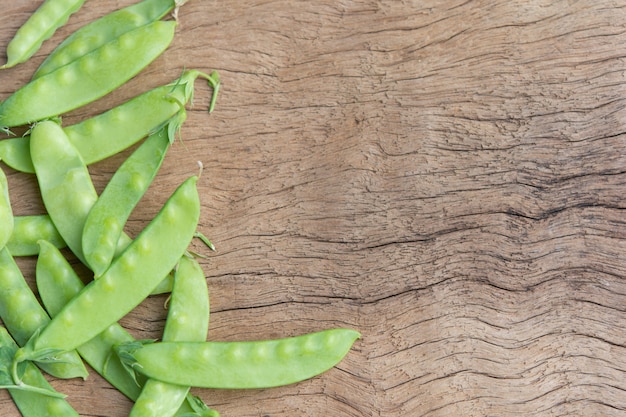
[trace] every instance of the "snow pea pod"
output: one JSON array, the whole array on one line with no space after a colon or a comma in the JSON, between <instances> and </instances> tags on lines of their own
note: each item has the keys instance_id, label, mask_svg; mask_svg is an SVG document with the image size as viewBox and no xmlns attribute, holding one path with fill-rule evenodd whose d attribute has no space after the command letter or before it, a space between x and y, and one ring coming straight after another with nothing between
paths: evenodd
<instances>
[{"instance_id":1,"label":"snow pea pod","mask_svg":"<svg viewBox=\"0 0 626 417\"><path fill-rule=\"evenodd\" d=\"M274 387L298 382L315 376L335 366L347 354L355 340L361 336L357 331L339 328L288 338L274 340L243 342L160 342L140 345L136 344L121 345L116 348L129 367L151 378L175 384L207 388L241 389Z\"/></svg>"},{"instance_id":2,"label":"snow pea pod","mask_svg":"<svg viewBox=\"0 0 626 417\"><path fill-rule=\"evenodd\" d=\"M34 173L34 169L30 155L30 141L28 136L26 137L21 137L5 139L0 141L0 158L6 165L18 171L29 173Z\"/></svg>"},{"instance_id":3,"label":"snow pea pod","mask_svg":"<svg viewBox=\"0 0 626 417\"><path fill-rule=\"evenodd\" d=\"M172 270L185 251L193 237L199 218L199 198L196 186L197 177L192 176L180 185L168 199L159 212L137 237L111 265L100 278L91 282L75 297L37 334L32 337L25 346L16 353L13 366L14 379L18 380L16 370L19 363L26 360L40 361L62 352L74 349L93 338L116 322L143 301L165 276L167 271Z\"/></svg>"},{"instance_id":4,"label":"snow pea pod","mask_svg":"<svg viewBox=\"0 0 626 417\"><path fill-rule=\"evenodd\" d=\"M15 216L13 232L6 245L10 252L14 256L33 256L39 254L39 248L38 241L43 239L49 242L58 248L65 248L66 244L54 225L48 214L39 215Z\"/></svg>"},{"instance_id":5,"label":"snow pea pod","mask_svg":"<svg viewBox=\"0 0 626 417\"><path fill-rule=\"evenodd\" d=\"M207 337L209 321L209 300L206 279L201 267L194 259L183 256L180 261L176 270L166 323L162 339L164 341L193 341L198 342L205 341ZM129 417L149 417L157 415L161 417L173 416L183 403L189 391L190 386L175 385L148 378L140 395L130 412Z\"/></svg>"},{"instance_id":6,"label":"snow pea pod","mask_svg":"<svg viewBox=\"0 0 626 417\"><path fill-rule=\"evenodd\" d=\"M31 138L31 153L42 198L47 211L58 231L74 254L86 265L82 249L82 229L89 211L99 197L91 181L90 175L82 159L75 148L69 141L66 134L57 123L50 121L45 121L38 124L33 128Z\"/></svg>"},{"instance_id":7,"label":"snow pea pod","mask_svg":"<svg viewBox=\"0 0 626 417\"><path fill-rule=\"evenodd\" d=\"M0 168L0 248L4 248L10 239L11 235L13 234L14 224L14 219L9 196L7 179L4 171Z\"/></svg>"},{"instance_id":8,"label":"snow pea pod","mask_svg":"<svg viewBox=\"0 0 626 417\"><path fill-rule=\"evenodd\" d=\"M64 131L87 165L100 161L125 149L167 124L171 126L170 131L175 131L179 127L175 120L182 120L180 114L184 112L183 105L193 99L194 81L199 77L205 78L214 90L208 112L213 111L220 83L218 73L206 74L197 70L189 70L173 82L153 89L137 96L114 108L74 125L63 127ZM12 168L25 173L34 173L30 151L30 136L0 140L0 159ZM151 112L145 112L148 107Z\"/></svg>"},{"instance_id":9,"label":"snow pea pod","mask_svg":"<svg viewBox=\"0 0 626 417\"><path fill-rule=\"evenodd\" d=\"M20 270L8 250L5 248L0 251L0 294L0 317L4 324L18 344L23 345L42 327L49 323L50 319L27 284ZM87 370L76 352L70 349L63 354L58 363L39 363L40 367L50 374L62 378L87 377Z\"/></svg>"},{"instance_id":10,"label":"snow pea pod","mask_svg":"<svg viewBox=\"0 0 626 417\"><path fill-rule=\"evenodd\" d=\"M87 168L77 150L70 142L63 130L57 123L50 121L44 121L36 125L32 131L31 142L31 153L43 201L49 216L61 237L72 251L86 265L82 249L82 231L89 212L97 200L98 196ZM118 253L125 248L132 240L125 234L121 234L118 244Z\"/></svg>"},{"instance_id":11,"label":"snow pea pod","mask_svg":"<svg viewBox=\"0 0 626 417\"><path fill-rule=\"evenodd\" d=\"M69 63L132 30L159 19L163 17L174 8L175 4L174 0L145 0L122 9L117 10L91 22L74 32L56 47L46 58L34 74L33 79L38 78Z\"/></svg>"},{"instance_id":12,"label":"snow pea pod","mask_svg":"<svg viewBox=\"0 0 626 417\"><path fill-rule=\"evenodd\" d=\"M209 107L209 113L214 109L220 84L219 75L215 72L207 74L197 70L188 70L171 83L157 87L139 95L116 107L76 125L67 127L68 136L77 148L87 164L93 163L115 154L125 149L166 125L170 125L170 132L176 132L181 124L175 120L185 120L180 115L184 110L184 105L193 100L194 92L194 81L200 77L206 79L213 89L213 93Z\"/></svg>"},{"instance_id":13,"label":"snow pea pod","mask_svg":"<svg viewBox=\"0 0 626 417\"><path fill-rule=\"evenodd\" d=\"M31 152L44 205L56 229L63 240L81 262L87 265L82 248L82 233L88 214L98 198L87 168L82 159L59 125L51 121L44 121L36 125L33 129L31 137ZM122 232L118 242L115 255L116 257L127 248L132 239ZM155 290L153 294L168 292L171 288L171 275L167 275L164 280Z\"/></svg>"},{"instance_id":14,"label":"snow pea pod","mask_svg":"<svg viewBox=\"0 0 626 417\"><path fill-rule=\"evenodd\" d=\"M36 266L36 284L43 304L52 318L58 315L62 308L86 286L60 251L54 245L49 242L43 240L39 242L40 248ZM118 343L133 342L134 338L124 329L119 324L115 323L92 339L76 348L78 353L94 370L130 399L135 400L141 392L141 388L134 379L129 376L116 356L111 356L113 346Z\"/></svg>"},{"instance_id":15,"label":"snow pea pod","mask_svg":"<svg viewBox=\"0 0 626 417\"><path fill-rule=\"evenodd\" d=\"M109 93L133 77L160 55L169 45L173 39L176 23L172 21L157 21L126 33L74 61L28 83L19 89L0 104L0 126L9 127L24 125L57 116L87 104Z\"/></svg>"},{"instance_id":16,"label":"snow pea pod","mask_svg":"<svg viewBox=\"0 0 626 417\"><path fill-rule=\"evenodd\" d=\"M117 356L112 354L115 345L136 341L123 327L115 323L92 339L78 347L77 351L94 370L130 399L136 401L139 397L146 378L139 374L136 379L130 376ZM84 288L84 284L58 249L47 241L40 241L41 248L36 267L36 281L42 301L50 316L55 317L62 309L68 303ZM180 406L175 415L185 415L190 416L196 409L200 409L204 412L196 411L202 416L219 417L219 415L206 407L202 401L188 393L187 401ZM197 325L199 329L208 328L208 311L206 317L198 316L192 316L188 323ZM206 297L199 297L190 304L198 303L203 304ZM202 286L198 278L191 280L198 287ZM179 266L176 273L188 275Z\"/></svg>"},{"instance_id":17,"label":"snow pea pod","mask_svg":"<svg viewBox=\"0 0 626 417\"><path fill-rule=\"evenodd\" d=\"M64 395L56 392L36 366L28 362L23 370L21 386L14 386L9 372L13 356L19 347L4 327L0 327L0 382L9 392L23 417L79 417L78 413L63 399Z\"/></svg>"},{"instance_id":18,"label":"snow pea pod","mask_svg":"<svg viewBox=\"0 0 626 417\"><path fill-rule=\"evenodd\" d=\"M52 36L57 29L65 24L71 15L79 9L86 0L46 0L29 18L18 30L15 36L9 43L7 47L7 63L0 68L9 68L26 61L39 50L43 42Z\"/></svg>"},{"instance_id":19,"label":"snow pea pod","mask_svg":"<svg viewBox=\"0 0 626 417\"><path fill-rule=\"evenodd\" d=\"M166 129L164 128L149 136L124 162L116 171L90 210L85 220L82 236L82 248L86 262L97 277L101 275L110 264L115 254L121 234L128 218L139 201L145 193L160 168L170 144Z\"/></svg>"}]
</instances>

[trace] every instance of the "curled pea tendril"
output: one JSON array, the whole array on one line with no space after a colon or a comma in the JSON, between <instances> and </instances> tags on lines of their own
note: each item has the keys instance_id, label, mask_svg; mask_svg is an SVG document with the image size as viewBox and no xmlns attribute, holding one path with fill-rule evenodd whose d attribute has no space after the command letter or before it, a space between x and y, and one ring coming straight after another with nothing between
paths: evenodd
<instances>
[{"instance_id":1,"label":"curled pea tendril","mask_svg":"<svg viewBox=\"0 0 626 417\"><path fill-rule=\"evenodd\" d=\"M211 101L209 107L209 113L211 113L214 109L218 94L221 84L220 80L219 75L217 71L213 71L207 78L208 83L210 84L213 89L213 93L211 99Z\"/></svg>"},{"instance_id":2,"label":"curled pea tendril","mask_svg":"<svg viewBox=\"0 0 626 417\"><path fill-rule=\"evenodd\" d=\"M194 89L194 81L197 77L201 77L207 80L207 82L213 91L208 111L210 114L214 109L221 84L220 78L218 72L214 71L209 74L196 70L191 70L179 78L172 88L172 92L180 85L184 83L185 85L185 98L193 107Z\"/></svg>"}]
</instances>

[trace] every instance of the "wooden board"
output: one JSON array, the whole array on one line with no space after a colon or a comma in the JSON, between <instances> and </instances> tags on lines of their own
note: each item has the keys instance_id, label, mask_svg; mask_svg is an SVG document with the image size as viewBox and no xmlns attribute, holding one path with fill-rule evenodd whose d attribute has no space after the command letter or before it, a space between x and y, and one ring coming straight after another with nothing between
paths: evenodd
<instances>
[{"instance_id":1,"label":"wooden board","mask_svg":"<svg viewBox=\"0 0 626 417\"><path fill-rule=\"evenodd\" d=\"M339 326L356 328L364 334L340 365L321 376L299 384L264 391L193 390L225 417L364 416L622 416L626 414L626 106L626 9L620 1L451 1L191 1L181 9L176 39L170 49L140 75L104 99L63 117L66 124L97 114L141 92L174 79L186 68L218 70L224 83L214 114L206 114L211 89L199 81L193 108L160 173L126 228L134 236L151 218L178 183L205 165L199 185L202 200L201 231L212 239L217 249L202 260L211 293L210 340L247 340L283 337ZM93 372L86 382L50 379L82 416L126 417L132 404ZM0 101L28 81L40 62L68 34L97 17L133 2L129 0L91 0L24 65L0 72ZM165 321L164 296L149 299L121 322L138 338L159 338ZM33 177L6 168L16 215L43 212ZM2 49L40 2L3 0L0 45ZM100 191L127 152L89 167ZM0 415L19 416L6 392L0 392ZM34 259L19 259L21 268L32 284Z\"/></svg>"}]
</instances>

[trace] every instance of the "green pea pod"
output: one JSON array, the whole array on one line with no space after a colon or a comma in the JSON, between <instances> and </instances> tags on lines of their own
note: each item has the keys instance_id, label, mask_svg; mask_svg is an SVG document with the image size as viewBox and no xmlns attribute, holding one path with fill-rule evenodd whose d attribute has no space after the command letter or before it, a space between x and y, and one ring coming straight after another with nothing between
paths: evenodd
<instances>
[{"instance_id":1,"label":"green pea pod","mask_svg":"<svg viewBox=\"0 0 626 417\"><path fill-rule=\"evenodd\" d=\"M170 272L154 289L150 295L155 295L169 293L171 292L173 284L173 274ZM118 244L114 255L114 259L120 256L132 241L130 237L123 232L118 242Z\"/></svg>"},{"instance_id":2,"label":"green pea pod","mask_svg":"<svg viewBox=\"0 0 626 417\"><path fill-rule=\"evenodd\" d=\"M14 385L10 374L11 360L19 347L4 327L0 327L0 385L8 390L23 417L79 417L78 413L63 399L64 395L56 392L36 366L28 362L22 371L22 385Z\"/></svg>"},{"instance_id":3,"label":"green pea pod","mask_svg":"<svg viewBox=\"0 0 626 417\"><path fill-rule=\"evenodd\" d=\"M44 205L54 226L65 243L80 260L87 265L82 248L82 233L86 218L98 197L87 168L77 150L70 142L64 131L57 123L50 121L44 121L36 125L32 131L31 142L31 153ZM126 248L131 240L127 235L122 234L119 240L117 253Z\"/></svg>"},{"instance_id":4,"label":"green pea pod","mask_svg":"<svg viewBox=\"0 0 626 417\"><path fill-rule=\"evenodd\" d=\"M6 127L19 126L54 117L75 109L96 100L109 93L133 77L160 55L169 45L173 39L176 23L172 21L157 21L126 33L74 61L32 81L22 87L0 104L0 126Z\"/></svg>"},{"instance_id":5,"label":"green pea pod","mask_svg":"<svg viewBox=\"0 0 626 417\"><path fill-rule=\"evenodd\" d=\"M6 245L12 256L33 256L39 254L39 249L38 240L46 240L58 248L65 248L66 244L51 220L49 215L45 214L43 215L15 216L13 232Z\"/></svg>"},{"instance_id":6,"label":"green pea pod","mask_svg":"<svg viewBox=\"0 0 626 417\"><path fill-rule=\"evenodd\" d=\"M77 351L93 369L132 401L136 401L139 397L146 378L140 375L135 378L130 376L117 356L112 354L114 346L135 341L133 337L124 329L119 324L115 323L92 339L78 347ZM49 314L54 317L84 288L84 284L58 249L49 242L40 241L41 248L36 267L36 275L37 287L43 303ZM199 399L189 394L186 401L178 410L175 415L188 415L198 409L197 415L215 417L220 415L211 410ZM190 317L189 324L194 326L196 332L201 332L203 328L208 328L208 304L205 317L200 314ZM184 280L192 282L185 285L190 286L194 283L199 294L202 290L199 278ZM202 304L209 298L195 297L190 301L190 305ZM184 272L190 269L195 270L195 265L191 268L177 268L177 275L185 276L192 272ZM201 306L192 308L200 312ZM188 296L190 291L185 291Z\"/></svg>"},{"instance_id":7,"label":"green pea pod","mask_svg":"<svg viewBox=\"0 0 626 417\"><path fill-rule=\"evenodd\" d=\"M208 74L195 70L189 70L172 83L155 88L97 116L85 120L77 124L63 128L70 141L76 148L87 165L95 163L126 149L167 124L175 131L178 127L175 121L180 119L179 114L184 111L183 105L193 100L194 82L198 77L206 78L214 91L208 111L213 111L220 83L219 76L216 72ZM13 169L27 173L35 173L30 152L30 136L6 139L0 141L0 159Z\"/></svg>"},{"instance_id":8,"label":"green pea pod","mask_svg":"<svg viewBox=\"0 0 626 417\"><path fill-rule=\"evenodd\" d=\"M0 141L0 160L10 167L18 171L29 173L34 173L34 169L30 155L30 142L29 137L19 137L15 138L4 139Z\"/></svg>"},{"instance_id":9,"label":"green pea pod","mask_svg":"<svg viewBox=\"0 0 626 417\"><path fill-rule=\"evenodd\" d=\"M164 128L150 136L132 153L116 171L86 217L82 235L82 248L86 262L97 277L101 275L109 266L115 254L118 243L127 220L139 201L143 196L159 170L164 159L170 144L166 129Z\"/></svg>"},{"instance_id":10,"label":"green pea pod","mask_svg":"<svg viewBox=\"0 0 626 417\"><path fill-rule=\"evenodd\" d=\"M196 185L198 177L192 176L178 187L155 217L100 278L91 282L75 297L37 334L32 337L25 346L16 353L13 367L15 380L19 379L15 371L20 362L26 360L41 361L62 352L77 348L108 328L142 302L167 274L163 272L172 270L186 249L192 239L198 222L200 206Z\"/></svg>"},{"instance_id":11,"label":"green pea pod","mask_svg":"<svg viewBox=\"0 0 626 417\"><path fill-rule=\"evenodd\" d=\"M166 323L163 335L163 341L187 341L204 342L207 337L209 321L209 300L206 279L201 267L194 259L183 256L176 270ZM149 378L145 384L140 395L130 412L129 417L150 417L156 415L164 417L173 415L183 403L189 391L190 386L173 385Z\"/></svg>"},{"instance_id":12,"label":"green pea pod","mask_svg":"<svg viewBox=\"0 0 626 417\"><path fill-rule=\"evenodd\" d=\"M126 362L127 366L151 378L174 384L206 388L243 389L266 388L290 384L314 377L331 368L342 360L360 334L352 329L332 329L295 337L273 340L245 342L161 342L146 344L133 344L121 345L116 348L120 357Z\"/></svg>"},{"instance_id":13,"label":"green pea pod","mask_svg":"<svg viewBox=\"0 0 626 417\"><path fill-rule=\"evenodd\" d=\"M50 121L45 121L38 124L33 128L31 138L31 153L44 205L52 221L70 249L86 265L82 248L82 230L89 211L99 197L91 181L90 175L82 159L75 148L69 141L66 134L57 123Z\"/></svg>"},{"instance_id":14,"label":"green pea pod","mask_svg":"<svg viewBox=\"0 0 626 417\"><path fill-rule=\"evenodd\" d=\"M41 328L50 323L50 319L26 282L20 270L8 250L5 248L0 251L0 301L0 317L4 324L18 344L23 345ZM70 349L55 362L38 364L41 368L50 374L60 378L87 378L87 371L77 352Z\"/></svg>"},{"instance_id":15,"label":"green pea pod","mask_svg":"<svg viewBox=\"0 0 626 417\"><path fill-rule=\"evenodd\" d=\"M74 32L55 48L53 52L46 58L34 74L33 79L38 78L59 68L71 62L132 30L157 20L163 17L174 8L175 4L174 0L145 0L130 6L117 10L91 22Z\"/></svg>"},{"instance_id":16,"label":"green pea pod","mask_svg":"<svg viewBox=\"0 0 626 417\"><path fill-rule=\"evenodd\" d=\"M4 248L9 241L13 233L14 225L14 219L9 196L7 179L4 171L0 168L0 249Z\"/></svg>"},{"instance_id":17,"label":"green pea pod","mask_svg":"<svg viewBox=\"0 0 626 417\"><path fill-rule=\"evenodd\" d=\"M85 285L66 259L56 247L49 242L43 240L39 242L40 248L36 266L36 283L43 304L52 318L58 315L65 305L83 289ZM119 360L114 356L109 360L113 346L120 343L131 342L135 339L119 325L115 323L92 339L77 348L78 353L94 370L130 399L134 400L140 395L141 386L125 372Z\"/></svg>"},{"instance_id":18,"label":"green pea pod","mask_svg":"<svg viewBox=\"0 0 626 417\"><path fill-rule=\"evenodd\" d=\"M39 50L43 42L52 36L56 30L65 24L71 15L79 9L86 0L46 0L29 18L18 30L15 36L9 43L7 47L7 54L8 58L7 63L0 68L9 68L26 61Z\"/></svg>"},{"instance_id":19,"label":"green pea pod","mask_svg":"<svg viewBox=\"0 0 626 417\"><path fill-rule=\"evenodd\" d=\"M69 139L77 148L87 164L91 164L113 155L127 148L166 125L170 126L173 131L177 130L180 125L176 120L184 120L179 114L184 111L184 104L193 101L194 91L194 81L199 77L205 78L214 90L209 107L209 113L214 109L220 84L219 75L215 72L208 74L195 70L189 70L173 82L166 85L157 87L139 95L116 107L76 125L67 127Z\"/></svg>"},{"instance_id":20,"label":"green pea pod","mask_svg":"<svg viewBox=\"0 0 626 417\"><path fill-rule=\"evenodd\" d=\"M98 198L87 168L81 158L76 149L69 141L62 128L53 121L44 121L36 125L33 129L31 139L31 152L44 205L52 222L62 239L82 263L87 265L82 248L82 233L88 214ZM115 257L125 250L132 240L123 232L119 239ZM171 275L167 275L162 284L155 288L154 294L168 292L171 287Z\"/></svg>"}]
</instances>

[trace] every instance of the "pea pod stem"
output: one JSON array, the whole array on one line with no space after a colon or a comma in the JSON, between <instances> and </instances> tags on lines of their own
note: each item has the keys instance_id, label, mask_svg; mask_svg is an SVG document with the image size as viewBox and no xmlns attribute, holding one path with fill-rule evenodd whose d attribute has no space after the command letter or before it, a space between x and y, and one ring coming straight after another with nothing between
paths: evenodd
<instances>
[{"instance_id":1,"label":"pea pod stem","mask_svg":"<svg viewBox=\"0 0 626 417\"><path fill-rule=\"evenodd\" d=\"M22 381L17 384L13 385L0 385L0 389L17 390L50 397L55 398L63 399L67 397L67 395L57 392L53 390L30 385Z\"/></svg>"},{"instance_id":2,"label":"pea pod stem","mask_svg":"<svg viewBox=\"0 0 626 417\"><path fill-rule=\"evenodd\" d=\"M199 231L197 231L194 236L202 241L210 250L215 251L216 251L216 247L214 245L209 239L208 237L203 234Z\"/></svg>"},{"instance_id":3,"label":"pea pod stem","mask_svg":"<svg viewBox=\"0 0 626 417\"><path fill-rule=\"evenodd\" d=\"M221 82L217 71L213 71L210 75L205 77L213 89L213 91L210 102L209 109L210 114L214 109L218 95L221 86Z\"/></svg>"},{"instance_id":4,"label":"pea pod stem","mask_svg":"<svg viewBox=\"0 0 626 417\"><path fill-rule=\"evenodd\" d=\"M172 13L173 18L176 20L178 20L178 14L180 7L181 7L189 0L175 0L175 7Z\"/></svg>"},{"instance_id":5,"label":"pea pod stem","mask_svg":"<svg viewBox=\"0 0 626 417\"><path fill-rule=\"evenodd\" d=\"M44 414L31 414L36 410L41 412L42 408L31 403L37 400L43 401L47 405L51 398L62 399L67 396L54 390L40 372L33 364L29 363L20 371L12 368L12 360L19 347L15 341L4 327L0 326L0 389L8 389L24 416L36 416L38 417ZM77 414L65 403L68 416ZM43 396L43 398L33 398L32 395Z\"/></svg>"},{"instance_id":6,"label":"pea pod stem","mask_svg":"<svg viewBox=\"0 0 626 417\"><path fill-rule=\"evenodd\" d=\"M188 393L186 403L183 405L188 405L189 409L184 412L179 414L176 414L180 417L220 417L219 412L210 408L198 397Z\"/></svg>"}]
</instances>

